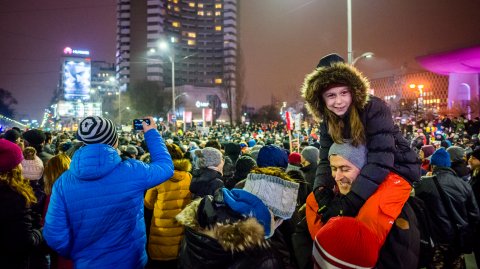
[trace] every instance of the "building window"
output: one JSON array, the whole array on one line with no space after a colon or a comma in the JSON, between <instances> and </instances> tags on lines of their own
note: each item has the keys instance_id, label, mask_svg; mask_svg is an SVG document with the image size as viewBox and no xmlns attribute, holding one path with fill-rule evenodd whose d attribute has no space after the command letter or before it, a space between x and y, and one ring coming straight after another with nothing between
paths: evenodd
<instances>
[{"instance_id":1,"label":"building window","mask_svg":"<svg viewBox=\"0 0 480 269\"><path fill-rule=\"evenodd\" d=\"M177 6L175 6L174 9L175 12L179 12L180 10L181 9Z\"/></svg>"},{"instance_id":2,"label":"building window","mask_svg":"<svg viewBox=\"0 0 480 269\"><path fill-rule=\"evenodd\" d=\"M196 13L200 16L204 16L204 11L199 11Z\"/></svg>"},{"instance_id":3,"label":"building window","mask_svg":"<svg viewBox=\"0 0 480 269\"><path fill-rule=\"evenodd\" d=\"M188 45L192 46L196 44L195 40L188 40L187 43Z\"/></svg>"},{"instance_id":4,"label":"building window","mask_svg":"<svg viewBox=\"0 0 480 269\"><path fill-rule=\"evenodd\" d=\"M204 4L202 3L198 3L198 8L203 8L204 6Z\"/></svg>"},{"instance_id":5,"label":"building window","mask_svg":"<svg viewBox=\"0 0 480 269\"><path fill-rule=\"evenodd\" d=\"M189 6L193 8L194 6L195 8L195 3L194 2L190 2L189 5Z\"/></svg>"},{"instance_id":6,"label":"building window","mask_svg":"<svg viewBox=\"0 0 480 269\"><path fill-rule=\"evenodd\" d=\"M171 43L178 43L178 38L176 37L171 37L170 39Z\"/></svg>"},{"instance_id":7,"label":"building window","mask_svg":"<svg viewBox=\"0 0 480 269\"><path fill-rule=\"evenodd\" d=\"M178 0L173 0L173 3L177 4L178 2Z\"/></svg>"},{"instance_id":8,"label":"building window","mask_svg":"<svg viewBox=\"0 0 480 269\"><path fill-rule=\"evenodd\" d=\"M222 31L222 26L215 26L215 31Z\"/></svg>"},{"instance_id":9,"label":"building window","mask_svg":"<svg viewBox=\"0 0 480 269\"><path fill-rule=\"evenodd\" d=\"M222 8L222 4L221 3L217 3L216 5L215 3L215 8L217 9L221 9Z\"/></svg>"},{"instance_id":10,"label":"building window","mask_svg":"<svg viewBox=\"0 0 480 269\"><path fill-rule=\"evenodd\" d=\"M221 11L216 11L215 14L215 16L221 16Z\"/></svg>"},{"instance_id":11,"label":"building window","mask_svg":"<svg viewBox=\"0 0 480 269\"><path fill-rule=\"evenodd\" d=\"M216 78L215 80L215 84L222 84L222 79L220 78Z\"/></svg>"},{"instance_id":12,"label":"building window","mask_svg":"<svg viewBox=\"0 0 480 269\"><path fill-rule=\"evenodd\" d=\"M187 36L191 38L196 38L196 33L194 32L188 32L188 35Z\"/></svg>"},{"instance_id":13,"label":"building window","mask_svg":"<svg viewBox=\"0 0 480 269\"><path fill-rule=\"evenodd\" d=\"M172 26L177 28L180 27L180 23L176 21L174 21L173 23L172 21Z\"/></svg>"},{"instance_id":14,"label":"building window","mask_svg":"<svg viewBox=\"0 0 480 269\"><path fill-rule=\"evenodd\" d=\"M212 16L212 12L211 11L207 11L207 16Z\"/></svg>"}]
</instances>

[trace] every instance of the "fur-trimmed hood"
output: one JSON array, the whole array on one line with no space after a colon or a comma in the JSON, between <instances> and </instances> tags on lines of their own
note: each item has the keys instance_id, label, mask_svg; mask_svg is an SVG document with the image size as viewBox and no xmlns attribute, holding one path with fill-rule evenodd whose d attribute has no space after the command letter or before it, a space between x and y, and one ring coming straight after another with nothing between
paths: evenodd
<instances>
[{"instance_id":1,"label":"fur-trimmed hood","mask_svg":"<svg viewBox=\"0 0 480 269\"><path fill-rule=\"evenodd\" d=\"M233 223L227 224L218 223L210 228L201 228L197 220L197 213L201 198L193 201L188 205L187 205L183 211L176 216L176 220L183 225L188 227L198 232L216 240L225 251L233 253L237 252L241 252L258 248L264 248L268 247L268 244L264 237L264 227L254 218L250 217Z\"/></svg>"},{"instance_id":2,"label":"fur-trimmed hood","mask_svg":"<svg viewBox=\"0 0 480 269\"><path fill-rule=\"evenodd\" d=\"M173 162L174 166L174 170L189 172L191 171L192 167L192 166L191 162L187 159L174 159Z\"/></svg>"},{"instance_id":3,"label":"fur-trimmed hood","mask_svg":"<svg viewBox=\"0 0 480 269\"><path fill-rule=\"evenodd\" d=\"M317 68L311 73L306 76L301 90L302 96L305 98L307 110L314 116L317 121L321 119L324 113L325 105L322 96L323 92L330 86L336 84L343 84L350 87L352 94L352 103L360 110L364 108L369 99L369 92L370 84L367 78L362 75L356 68L348 64L340 62L336 62L329 66Z\"/></svg>"}]
</instances>

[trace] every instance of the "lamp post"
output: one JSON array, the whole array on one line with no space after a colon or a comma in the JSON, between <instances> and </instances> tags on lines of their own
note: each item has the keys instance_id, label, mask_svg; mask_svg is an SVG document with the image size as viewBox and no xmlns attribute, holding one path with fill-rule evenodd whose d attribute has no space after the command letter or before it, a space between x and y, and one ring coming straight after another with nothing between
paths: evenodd
<instances>
[{"instance_id":1,"label":"lamp post","mask_svg":"<svg viewBox=\"0 0 480 269\"><path fill-rule=\"evenodd\" d=\"M351 0L347 0L347 36L347 47L348 59L348 63L353 65L353 60L352 41L352 16L351 11L352 9L351 4Z\"/></svg>"},{"instance_id":2,"label":"lamp post","mask_svg":"<svg viewBox=\"0 0 480 269\"><path fill-rule=\"evenodd\" d=\"M418 96L416 99L416 106L415 121L417 121L417 116L419 109L420 102L421 103L423 108L423 91L424 85L422 84L417 84L419 85L414 84L410 84L409 87L411 89L415 89L415 87L418 91Z\"/></svg>"},{"instance_id":3,"label":"lamp post","mask_svg":"<svg viewBox=\"0 0 480 269\"><path fill-rule=\"evenodd\" d=\"M366 52L361 55L355 58L350 64L354 66L357 62L358 61L361 59L365 58L366 59L372 58L374 55L374 53L372 52Z\"/></svg>"},{"instance_id":4,"label":"lamp post","mask_svg":"<svg viewBox=\"0 0 480 269\"><path fill-rule=\"evenodd\" d=\"M166 42L162 42L159 46L161 50L168 51L166 50L171 50L169 55L168 57L171 63L171 70L172 78L171 82L172 86L172 120L174 124L174 130L176 129L176 125L175 120L176 122L175 103L176 100L175 95L175 56L173 51L174 50L170 48Z\"/></svg>"}]
</instances>

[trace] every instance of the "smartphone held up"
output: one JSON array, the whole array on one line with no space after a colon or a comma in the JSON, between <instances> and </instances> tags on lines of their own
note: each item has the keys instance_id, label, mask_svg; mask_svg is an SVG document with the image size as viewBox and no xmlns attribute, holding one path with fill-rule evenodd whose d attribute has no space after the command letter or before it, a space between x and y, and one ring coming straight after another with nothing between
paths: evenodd
<instances>
[{"instance_id":1,"label":"smartphone held up","mask_svg":"<svg viewBox=\"0 0 480 269\"><path fill-rule=\"evenodd\" d=\"M148 125L150 125L151 124L150 119L146 118L144 119L134 119L133 122L133 126L134 130L143 130L143 127L142 122L144 122Z\"/></svg>"}]
</instances>

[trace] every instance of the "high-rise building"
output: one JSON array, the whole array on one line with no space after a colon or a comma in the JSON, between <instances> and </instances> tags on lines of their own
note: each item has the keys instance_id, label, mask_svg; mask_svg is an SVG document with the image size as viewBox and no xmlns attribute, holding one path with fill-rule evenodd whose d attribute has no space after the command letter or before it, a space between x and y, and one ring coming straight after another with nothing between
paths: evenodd
<instances>
[{"instance_id":1,"label":"high-rise building","mask_svg":"<svg viewBox=\"0 0 480 269\"><path fill-rule=\"evenodd\" d=\"M158 81L162 87L171 87L172 75L172 61L174 61L175 86L189 85L201 88L209 87L229 91L234 97L235 89L236 58L237 40L237 0L194 0L190 1L168 0L152 0L142 1L118 0L117 15L117 49L116 53L117 71L117 78L121 91L141 80ZM169 49L164 51L160 50L159 46L161 42L167 42Z\"/></svg>"}]
</instances>

